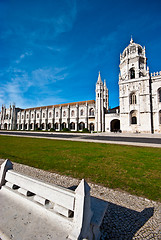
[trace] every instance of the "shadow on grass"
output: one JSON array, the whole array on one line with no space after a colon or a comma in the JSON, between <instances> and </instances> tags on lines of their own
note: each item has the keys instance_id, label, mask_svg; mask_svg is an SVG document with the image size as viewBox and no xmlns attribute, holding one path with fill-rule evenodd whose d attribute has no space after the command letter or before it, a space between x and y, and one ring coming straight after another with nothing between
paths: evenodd
<instances>
[{"instance_id":1,"label":"shadow on grass","mask_svg":"<svg viewBox=\"0 0 161 240\"><path fill-rule=\"evenodd\" d=\"M101 240L106 239L128 240L132 239L138 230L152 217L154 213L154 207L146 208L141 212L138 212L134 210L127 208L111 203L109 203L101 227L101 234L102 232Z\"/></svg>"}]
</instances>

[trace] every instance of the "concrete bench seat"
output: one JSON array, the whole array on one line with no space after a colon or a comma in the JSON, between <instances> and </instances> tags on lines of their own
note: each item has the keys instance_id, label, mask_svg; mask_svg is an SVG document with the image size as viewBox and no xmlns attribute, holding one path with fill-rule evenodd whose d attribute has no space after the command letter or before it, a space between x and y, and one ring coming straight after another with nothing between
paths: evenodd
<instances>
[{"instance_id":1,"label":"concrete bench seat","mask_svg":"<svg viewBox=\"0 0 161 240\"><path fill-rule=\"evenodd\" d=\"M70 240L83 239L99 239L100 235L99 228L103 218L105 211L107 207L107 203L98 199L94 198L90 196L90 188L84 179L79 184L75 191L56 185L51 185L27 176L21 174L14 171L12 163L7 159L1 166L0 177L0 238L3 240L13 239L18 240L40 240L53 239L57 240L72 239Z\"/></svg>"}]
</instances>

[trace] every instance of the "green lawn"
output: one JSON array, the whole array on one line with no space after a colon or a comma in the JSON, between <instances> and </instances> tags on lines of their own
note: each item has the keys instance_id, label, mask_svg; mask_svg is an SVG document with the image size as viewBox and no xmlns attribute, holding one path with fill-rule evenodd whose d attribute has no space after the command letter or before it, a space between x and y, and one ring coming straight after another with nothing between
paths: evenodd
<instances>
[{"instance_id":1,"label":"green lawn","mask_svg":"<svg viewBox=\"0 0 161 240\"><path fill-rule=\"evenodd\" d=\"M57 172L63 174L70 175L79 179L84 178L88 181L101 184L114 189L121 189L140 196L144 196L150 199L161 201L161 190L160 192L161 180L160 176L161 170L161 149L155 148L138 147L118 145L95 143L65 141L31 138L27 138L4 136L0 136L0 158L7 158L12 161L42 169L53 172Z\"/></svg>"}]
</instances>

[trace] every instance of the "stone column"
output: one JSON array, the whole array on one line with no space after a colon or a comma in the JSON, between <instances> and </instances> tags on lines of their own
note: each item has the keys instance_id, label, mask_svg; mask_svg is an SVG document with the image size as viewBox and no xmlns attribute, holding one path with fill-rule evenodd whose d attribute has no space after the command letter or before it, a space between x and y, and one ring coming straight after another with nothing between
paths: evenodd
<instances>
[{"instance_id":1,"label":"stone column","mask_svg":"<svg viewBox=\"0 0 161 240\"><path fill-rule=\"evenodd\" d=\"M22 130L26 129L25 128L24 124L25 126L24 119L22 125Z\"/></svg>"},{"instance_id":2,"label":"stone column","mask_svg":"<svg viewBox=\"0 0 161 240\"><path fill-rule=\"evenodd\" d=\"M29 110L28 113L28 130L30 130L31 117L31 110Z\"/></svg>"},{"instance_id":3,"label":"stone column","mask_svg":"<svg viewBox=\"0 0 161 240\"><path fill-rule=\"evenodd\" d=\"M59 112L59 126L58 127L59 131L61 131L61 127L62 119L62 109L60 105Z\"/></svg>"},{"instance_id":4,"label":"stone column","mask_svg":"<svg viewBox=\"0 0 161 240\"><path fill-rule=\"evenodd\" d=\"M85 114L85 128L88 128L88 103L86 101Z\"/></svg>"},{"instance_id":5,"label":"stone column","mask_svg":"<svg viewBox=\"0 0 161 240\"><path fill-rule=\"evenodd\" d=\"M79 115L79 107L77 103L76 108L76 117L75 126L75 130L78 131L78 127Z\"/></svg>"},{"instance_id":6,"label":"stone column","mask_svg":"<svg viewBox=\"0 0 161 240\"><path fill-rule=\"evenodd\" d=\"M42 118L42 109L40 109L39 118L39 127L41 130L41 124L42 120L41 122Z\"/></svg>"},{"instance_id":7,"label":"stone column","mask_svg":"<svg viewBox=\"0 0 161 240\"><path fill-rule=\"evenodd\" d=\"M48 109L46 107L45 116L46 114L45 123L45 130L48 130Z\"/></svg>"},{"instance_id":8,"label":"stone column","mask_svg":"<svg viewBox=\"0 0 161 240\"><path fill-rule=\"evenodd\" d=\"M67 128L70 129L70 105L68 105L67 116Z\"/></svg>"},{"instance_id":9,"label":"stone column","mask_svg":"<svg viewBox=\"0 0 161 240\"><path fill-rule=\"evenodd\" d=\"M33 129L34 131L36 128L36 110L34 108L34 114L33 112L34 116L33 123L34 121L33 126L34 124Z\"/></svg>"},{"instance_id":10,"label":"stone column","mask_svg":"<svg viewBox=\"0 0 161 240\"><path fill-rule=\"evenodd\" d=\"M51 128L55 129L54 125L55 123L55 108L53 107L52 117L52 121Z\"/></svg>"}]
</instances>

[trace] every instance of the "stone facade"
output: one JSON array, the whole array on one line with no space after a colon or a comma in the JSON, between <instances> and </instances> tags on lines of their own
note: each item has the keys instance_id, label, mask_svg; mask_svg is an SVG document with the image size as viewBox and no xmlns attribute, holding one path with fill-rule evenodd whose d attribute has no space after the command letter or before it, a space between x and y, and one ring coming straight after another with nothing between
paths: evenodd
<instances>
[{"instance_id":1,"label":"stone facade","mask_svg":"<svg viewBox=\"0 0 161 240\"><path fill-rule=\"evenodd\" d=\"M67 128L73 131L84 130L82 129L87 128L91 131L95 130L94 129L95 113L95 100L85 101L81 102L65 104L46 106L33 108L23 109L18 109L13 106L9 108L13 110L10 115L8 113L9 109L6 109L3 105L0 117L1 129L14 130L12 129L23 130L36 130L34 129L50 130L51 128L58 131ZM11 122L13 118L12 115L15 115L14 122L16 123L11 128Z\"/></svg>"},{"instance_id":2,"label":"stone facade","mask_svg":"<svg viewBox=\"0 0 161 240\"><path fill-rule=\"evenodd\" d=\"M152 74L149 73L149 68L147 65L147 60L145 52L145 46L144 48L140 45L133 42L132 38L129 45L120 56L120 66L119 85L120 107L120 125L122 132L144 132L146 133L161 132L161 77L161 72Z\"/></svg>"},{"instance_id":3,"label":"stone facade","mask_svg":"<svg viewBox=\"0 0 161 240\"><path fill-rule=\"evenodd\" d=\"M67 128L73 131L82 131L85 127L90 131L105 132L116 131L120 130L123 132L128 132L157 133L161 133L161 71L149 74L149 68L147 65L146 50L141 45L134 43L132 38L129 45L128 45L120 56L119 92L120 106L109 110L108 96L109 98L106 82L101 80L101 76L99 71L98 79L96 85L96 100L92 100L80 102L47 106L24 109L16 108L14 104L11 108L11 105L8 109L3 105L0 115L0 128L10 130L33 130L37 129L48 130L52 129L56 130L60 130Z\"/></svg>"}]
</instances>

